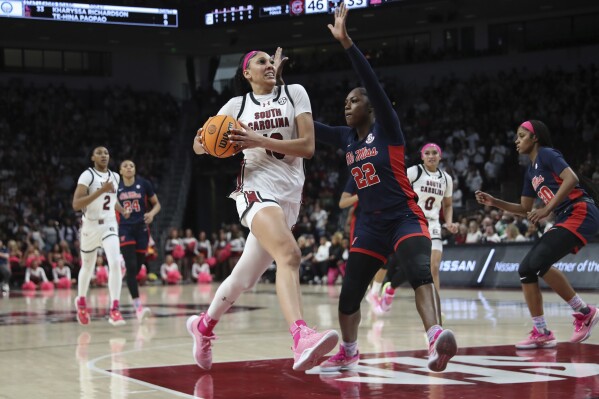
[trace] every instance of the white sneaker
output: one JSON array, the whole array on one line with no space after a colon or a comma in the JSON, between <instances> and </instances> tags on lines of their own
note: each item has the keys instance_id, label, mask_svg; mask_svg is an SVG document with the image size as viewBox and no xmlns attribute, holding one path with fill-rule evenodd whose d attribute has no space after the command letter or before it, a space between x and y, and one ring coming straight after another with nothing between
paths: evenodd
<instances>
[{"instance_id":1,"label":"white sneaker","mask_svg":"<svg viewBox=\"0 0 599 399\"><path fill-rule=\"evenodd\" d=\"M136 316L139 322L139 323L143 323L144 320L148 318L151 314L151 312L150 308L145 307L141 307L138 309L136 309Z\"/></svg>"}]
</instances>

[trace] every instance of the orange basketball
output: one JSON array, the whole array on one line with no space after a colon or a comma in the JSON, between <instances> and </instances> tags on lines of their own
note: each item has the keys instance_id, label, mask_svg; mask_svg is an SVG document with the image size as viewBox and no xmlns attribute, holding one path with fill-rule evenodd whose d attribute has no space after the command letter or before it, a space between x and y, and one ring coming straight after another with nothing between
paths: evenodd
<instances>
[{"instance_id":1,"label":"orange basketball","mask_svg":"<svg viewBox=\"0 0 599 399\"><path fill-rule=\"evenodd\" d=\"M211 155L215 157L222 158L230 157L234 155L238 152L238 148L230 142L229 137L231 133L230 130L233 128L240 128L239 123L233 117L226 115L217 115L209 118L203 126L201 134L204 145L204 149Z\"/></svg>"}]
</instances>

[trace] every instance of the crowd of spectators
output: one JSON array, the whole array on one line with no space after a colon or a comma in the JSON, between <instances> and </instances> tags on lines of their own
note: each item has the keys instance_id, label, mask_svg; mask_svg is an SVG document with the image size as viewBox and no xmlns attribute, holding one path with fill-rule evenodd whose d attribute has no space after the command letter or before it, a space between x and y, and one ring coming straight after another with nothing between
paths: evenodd
<instances>
[{"instance_id":1,"label":"crowd of spectators","mask_svg":"<svg viewBox=\"0 0 599 399\"><path fill-rule=\"evenodd\" d=\"M156 190L160 191L160 178L169 158L168 150L171 137L176 132L179 119L179 106L170 95L147 92L134 92L127 88L107 88L103 90L70 90L63 86L39 87L25 84L18 79L0 85L0 239L6 244L14 281L22 280L26 270L33 260L39 258L47 276L54 275L51 270L60 258L72 268L74 277L79 267L79 246L78 235L80 214L74 212L71 203L78 177L91 163L90 159L93 148L99 145L106 145L111 155L110 169L118 173L120 160L126 157L135 160L139 174L151 180Z\"/></svg>"},{"instance_id":2,"label":"crowd of spectators","mask_svg":"<svg viewBox=\"0 0 599 399\"><path fill-rule=\"evenodd\" d=\"M452 175L454 182L454 219L460 222L459 234L445 237L448 244L532 240L542 234L543 226L530 226L523 218L478 206L473 199L473 192L481 188L517 202L520 194L522 174L528 160L518 156L514 148L514 136L517 125L527 119L541 119L551 128L555 147L562 151L577 173L599 183L599 73L595 65L587 65L570 72L549 68L539 74L520 68L493 75L480 73L464 80L451 77L436 78L423 88L409 88L398 79L383 76L382 83L396 106L407 141L407 167L419 161L419 147L427 141L437 142L443 150L442 168ZM73 213L70 204L77 177L89 164L89 151L97 144L108 144L113 160L126 156L135 160L140 174L150 179L159 191L161 173L169 157L164 151L176 125L179 110L171 96L153 93L135 93L127 89L73 91L53 86L38 88L13 82L0 88L0 237L6 244L16 270L23 270L32 256L44 256L42 267L51 268L50 253L61 254L76 272L78 265L78 215ZM343 153L318 143L313 159L307 161L304 200L295 232L303 248L313 248L315 258L323 259L324 250L317 256L322 237L330 248L337 245L346 252L346 214L338 209L339 196L348 178ZM228 275L242 251L246 231L236 224L214 232L173 231L164 250L177 264L182 282L194 280L207 263L212 277L219 281ZM353 83L347 80L323 82L316 76L305 86L311 98L314 118L332 124L344 125L343 102ZM199 97L203 113L213 113L231 94L204 90ZM309 281L323 281L331 266L330 260L320 260L328 265L310 268L312 276ZM332 268L342 273L337 257ZM222 160L214 160L214 165L220 167Z\"/></svg>"}]
</instances>

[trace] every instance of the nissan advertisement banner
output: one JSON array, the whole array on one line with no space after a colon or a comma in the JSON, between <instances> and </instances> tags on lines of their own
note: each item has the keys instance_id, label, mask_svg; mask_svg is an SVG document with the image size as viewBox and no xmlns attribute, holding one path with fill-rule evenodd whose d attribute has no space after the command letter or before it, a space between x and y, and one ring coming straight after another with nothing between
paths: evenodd
<instances>
[{"instance_id":1,"label":"nissan advertisement banner","mask_svg":"<svg viewBox=\"0 0 599 399\"><path fill-rule=\"evenodd\" d=\"M532 243L516 244L472 245L448 246L444 247L443 256L440 267L440 275L442 286L455 287L520 288L520 282L518 272L520 262L532 247ZM594 289L599 288L599 243L591 243L584 247L576 254L569 254L553 265L564 273L575 289ZM545 283L540 279L541 287L546 287Z\"/></svg>"}]
</instances>

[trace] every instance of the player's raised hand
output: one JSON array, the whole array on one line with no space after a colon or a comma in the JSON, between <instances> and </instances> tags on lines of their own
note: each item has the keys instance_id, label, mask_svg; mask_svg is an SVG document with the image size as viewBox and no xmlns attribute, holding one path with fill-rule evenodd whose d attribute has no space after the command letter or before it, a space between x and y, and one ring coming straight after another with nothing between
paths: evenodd
<instances>
[{"instance_id":1,"label":"player's raised hand","mask_svg":"<svg viewBox=\"0 0 599 399\"><path fill-rule=\"evenodd\" d=\"M282 54L282 48L278 46L273 59L273 60L276 73L276 83L279 85L283 85L284 81L282 77L282 73L284 68L284 66L288 60L288 57L283 57Z\"/></svg>"},{"instance_id":2,"label":"player's raised hand","mask_svg":"<svg viewBox=\"0 0 599 399\"><path fill-rule=\"evenodd\" d=\"M348 10L344 2L340 2L342 3L335 9L335 14L334 25L330 24L327 25L330 31L334 38L340 42L346 49L350 47L353 43L351 39L349 38L346 27L346 21Z\"/></svg>"}]
</instances>

